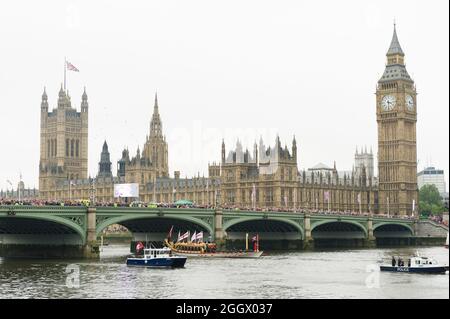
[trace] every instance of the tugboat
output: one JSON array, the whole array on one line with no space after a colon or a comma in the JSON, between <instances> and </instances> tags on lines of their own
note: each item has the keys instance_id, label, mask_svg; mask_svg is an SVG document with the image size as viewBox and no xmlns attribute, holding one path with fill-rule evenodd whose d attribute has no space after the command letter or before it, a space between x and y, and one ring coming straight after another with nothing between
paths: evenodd
<instances>
[{"instance_id":1,"label":"tugboat","mask_svg":"<svg viewBox=\"0 0 450 319\"><path fill-rule=\"evenodd\" d=\"M416 256L409 259L407 264L405 267L404 261L399 257L397 261L393 256L391 265L380 265L380 271L399 272L416 273L439 274L445 274L449 269L449 265L440 265L437 261L432 258L419 256L417 253Z\"/></svg>"},{"instance_id":2,"label":"tugboat","mask_svg":"<svg viewBox=\"0 0 450 319\"><path fill-rule=\"evenodd\" d=\"M127 266L139 266L159 268L180 268L184 267L187 257L173 256L171 250L165 247L166 248L155 248L143 249L143 255L139 256L135 255L127 258Z\"/></svg>"}]
</instances>

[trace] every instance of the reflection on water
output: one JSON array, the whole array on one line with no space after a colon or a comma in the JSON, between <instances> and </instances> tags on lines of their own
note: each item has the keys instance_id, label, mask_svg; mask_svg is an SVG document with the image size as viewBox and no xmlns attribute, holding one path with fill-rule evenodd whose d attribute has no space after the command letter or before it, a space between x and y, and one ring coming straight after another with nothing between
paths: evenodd
<instances>
[{"instance_id":1,"label":"reflection on water","mask_svg":"<svg viewBox=\"0 0 450 319\"><path fill-rule=\"evenodd\" d=\"M328 250L309 252L273 252L258 259L188 259L185 269L151 269L136 267L126 267L125 262L130 246L109 246L104 248L101 259L96 261L77 260L73 261L57 260L0 259L0 298L409 298L449 298L449 275L433 275L371 272L381 260L390 260L391 256L407 256L414 255L416 251L425 256L432 256L440 262L448 264L449 256L448 250L441 247L352 250Z\"/></svg>"}]
</instances>

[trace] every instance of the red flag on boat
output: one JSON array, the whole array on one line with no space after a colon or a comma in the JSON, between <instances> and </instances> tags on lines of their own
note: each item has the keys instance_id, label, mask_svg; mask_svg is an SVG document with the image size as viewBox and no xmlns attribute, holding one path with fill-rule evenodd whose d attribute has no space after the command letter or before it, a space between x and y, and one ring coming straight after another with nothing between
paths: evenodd
<instances>
[{"instance_id":1,"label":"red flag on boat","mask_svg":"<svg viewBox=\"0 0 450 319\"><path fill-rule=\"evenodd\" d=\"M257 233L256 235L252 237L253 247L254 251L257 252L259 251L259 236Z\"/></svg>"},{"instance_id":2,"label":"red flag on boat","mask_svg":"<svg viewBox=\"0 0 450 319\"><path fill-rule=\"evenodd\" d=\"M138 242L136 246L136 250L137 252L143 249L144 247L143 243L142 242Z\"/></svg>"}]
</instances>

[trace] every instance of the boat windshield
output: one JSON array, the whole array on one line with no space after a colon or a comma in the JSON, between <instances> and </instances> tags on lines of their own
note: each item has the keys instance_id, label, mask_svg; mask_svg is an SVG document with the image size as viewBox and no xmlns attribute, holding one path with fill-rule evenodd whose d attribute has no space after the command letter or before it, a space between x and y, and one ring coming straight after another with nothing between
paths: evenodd
<instances>
[{"instance_id":1,"label":"boat windshield","mask_svg":"<svg viewBox=\"0 0 450 319\"><path fill-rule=\"evenodd\" d=\"M150 249L146 249L144 250L144 254L147 256L151 256L155 257L163 255L170 255L171 250L167 248L152 248Z\"/></svg>"}]
</instances>

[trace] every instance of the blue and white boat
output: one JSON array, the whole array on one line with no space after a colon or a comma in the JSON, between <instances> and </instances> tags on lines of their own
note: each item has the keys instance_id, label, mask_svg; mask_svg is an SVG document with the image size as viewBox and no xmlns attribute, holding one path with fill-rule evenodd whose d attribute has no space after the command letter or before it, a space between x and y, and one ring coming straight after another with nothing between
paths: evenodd
<instances>
[{"instance_id":1,"label":"blue and white boat","mask_svg":"<svg viewBox=\"0 0 450 319\"><path fill-rule=\"evenodd\" d=\"M127 266L139 266L159 268L180 268L184 267L187 257L173 256L171 250L168 248L151 248L143 250L143 256L133 256L127 258Z\"/></svg>"},{"instance_id":2,"label":"blue and white boat","mask_svg":"<svg viewBox=\"0 0 450 319\"><path fill-rule=\"evenodd\" d=\"M440 274L445 274L449 270L449 266L446 264L439 264L435 259L428 257L423 257L418 255L409 259L408 260L406 266L403 260L399 258L399 260L392 259L392 265L381 265L380 268L381 271L415 273Z\"/></svg>"}]
</instances>

